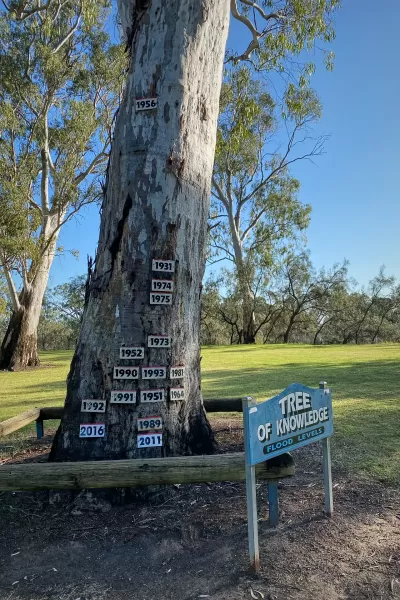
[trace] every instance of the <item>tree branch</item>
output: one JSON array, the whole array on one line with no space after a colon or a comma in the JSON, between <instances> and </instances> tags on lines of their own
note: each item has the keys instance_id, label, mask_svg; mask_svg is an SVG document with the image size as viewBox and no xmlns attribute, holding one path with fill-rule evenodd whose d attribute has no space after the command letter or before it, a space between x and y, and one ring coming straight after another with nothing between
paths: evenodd
<instances>
[{"instance_id":1,"label":"tree branch","mask_svg":"<svg viewBox=\"0 0 400 600\"><path fill-rule=\"evenodd\" d=\"M31 286L28 279L28 269L26 260L26 256L24 256L22 260L22 272L23 284L26 291L30 291Z\"/></svg>"},{"instance_id":2,"label":"tree branch","mask_svg":"<svg viewBox=\"0 0 400 600\"><path fill-rule=\"evenodd\" d=\"M218 214L216 215L212 215L208 217L209 220L213 220L219 218L228 218L228 215L226 214Z\"/></svg>"},{"instance_id":3,"label":"tree branch","mask_svg":"<svg viewBox=\"0 0 400 600\"><path fill-rule=\"evenodd\" d=\"M307 153L301 156L296 157L290 160L286 160L290 152L294 145L293 143L294 139L294 131L289 141L285 154L282 158L277 167L274 168L269 175L262 180L242 201L242 206L254 197L254 195L269 183L280 172L285 170L290 165L298 161L309 159L314 156L322 155L323 149L323 142L326 136L323 136L317 140L313 148Z\"/></svg>"},{"instance_id":4,"label":"tree branch","mask_svg":"<svg viewBox=\"0 0 400 600\"><path fill-rule=\"evenodd\" d=\"M259 40L262 35L254 26L252 22L245 16L239 13L236 0L231 0L231 11L233 18L241 22L249 29L251 33L253 38L246 50L241 56L235 58L234 60L245 60L249 59L253 51L259 47Z\"/></svg>"},{"instance_id":5,"label":"tree branch","mask_svg":"<svg viewBox=\"0 0 400 600\"><path fill-rule=\"evenodd\" d=\"M214 176L212 178L212 184L215 188L217 192L217 196L219 200L220 200L227 210L229 210L229 203L224 194L220 186L216 180Z\"/></svg>"},{"instance_id":6,"label":"tree branch","mask_svg":"<svg viewBox=\"0 0 400 600\"><path fill-rule=\"evenodd\" d=\"M212 225L208 223L207 228L208 228L208 232L209 232L213 229L214 229L220 225L220 221L218 221L218 222Z\"/></svg>"},{"instance_id":7,"label":"tree branch","mask_svg":"<svg viewBox=\"0 0 400 600\"><path fill-rule=\"evenodd\" d=\"M49 140L48 123L48 107L46 107L44 118L44 146L41 151L42 174L41 175L41 196L42 214L46 216L49 212L50 207L49 200L49 145L48 138Z\"/></svg>"},{"instance_id":8,"label":"tree branch","mask_svg":"<svg viewBox=\"0 0 400 600\"><path fill-rule=\"evenodd\" d=\"M233 208L232 187L232 172L228 167L227 172L227 192L229 207L230 207L228 212L233 214Z\"/></svg>"},{"instance_id":9,"label":"tree branch","mask_svg":"<svg viewBox=\"0 0 400 600\"><path fill-rule=\"evenodd\" d=\"M235 258L233 254L230 251L223 247L217 244L211 244L211 247L222 251L226 254L226 259L231 261L234 262L235 262Z\"/></svg>"},{"instance_id":10,"label":"tree branch","mask_svg":"<svg viewBox=\"0 0 400 600\"><path fill-rule=\"evenodd\" d=\"M82 3L80 9L75 25L74 23L74 25L70 30L60 41L56 47L52 50L52 54L56 54L64 45L74 33L77 29L79 25L81 20L82 10Z\"/></svg>"},{"instance_id":11,"label":"tree branch","mask_svg":"<svg viewBox=\"0 0 400 600\"><path fill-rule=\"evenodd\" d=\"M281 19L286 17L281 13L272 13L268 14L256 3L250 0L240 0L242 4L244 4L251 7L259 12L259 13L263 18L263 19L267 21L271 19L277 19L275 20Z\"/></svg>"},{"instance_id":12,"label":"tree branch","mask_svg":"<svg viewBox=\"0 0 400 600\"><path fill-rule=\"evenodd\" d=\"M75 185L79 185L85 178L93 172L95 168L101 164L107 157L108 159L108 153L107 153L103 151L101 153L97 155L85 170L78 175L76 176L74 181Z\"/></svg>"},{"instance_id":13,"label":"tree branch","mask_svg":"<svg viewBox=\"0 0 400 600\"><path fill-rule=\"evenodd\" d=\"M52 2L52 0L48 0L46 4L40 5L37 6L30 10L23 10L19 12L16 13L16 16L17 20L22 21L33 15L48 9L50 6Z\"/></svg>"},{"instance_id":14,"label":"tree branch","mask_svg":"<svg viewBox=\"0 0 400 600\"><path fill-rule=\"evenodd\" d=\"M240 238L241 242L243 242L246 238L249 233L255 226L267 210L267 206L265 206L258 214L249 224L248 226L243 233Z\"/></svg>"},{"instance_id":15,"label":"tree branch","mask_svg":"<svg viewBox=\"0 0 400 600\"><path fill-rule=\"evenodd\" d=\"M83 206L85 206L91 202L82 201L77 204L73 210L66 214L66 209L60 212L58 224L53 229L50 236L45 240L45 244L41 250L41 258L48 249L50 245L61 228L75 215L81 210Z\"/></svg>"},{"instance_id":16,"label":"tree branch","mask_svg":"<svg viewBox=\"0 0 400 600\"><path fill-rule=\"evenodd\" d=\"M215 259L216 260L211 259L207 259L207 263L210 265L212 265L216 264L225 260L232 260L226 257L221 257L223 258Z\"/></svg>"}]
</instances>

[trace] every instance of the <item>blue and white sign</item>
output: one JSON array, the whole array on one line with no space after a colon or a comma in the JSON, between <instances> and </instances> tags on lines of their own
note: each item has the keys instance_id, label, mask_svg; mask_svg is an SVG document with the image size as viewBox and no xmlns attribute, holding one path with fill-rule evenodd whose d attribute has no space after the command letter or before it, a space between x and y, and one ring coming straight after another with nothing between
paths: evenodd
<instances>
[{"instance_id":1,"label":"blue and white sign","mask_svg":"<svg viewBox=\"0 0 400 600\"><path fill-rule=\"evenodd\" d=\"M244 420L248 428L246 439L248 446L246 450L251 465L254 465L284 453L323 439L332 436L333 432L332 411L332 399L331 390L310 388L301 384L295 383L290 385L278 395L264 402L247 408L247 416Z\"/></svg>"}]
</instances>

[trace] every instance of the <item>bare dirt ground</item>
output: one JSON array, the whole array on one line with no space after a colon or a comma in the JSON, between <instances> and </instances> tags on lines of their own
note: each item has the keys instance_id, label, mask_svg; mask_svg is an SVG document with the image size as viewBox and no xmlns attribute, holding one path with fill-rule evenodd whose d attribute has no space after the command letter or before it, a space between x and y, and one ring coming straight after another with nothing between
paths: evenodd
<instances>
[{"instance_id":1,"label":"bare dirt ground","mask_svg":"<svg viewBox=\"0 0 400 600\"><path fill-rule=\"evenodd\" d=\"M323 494L320 447L316 444L295 453L297 472L295 477L283 480L280 485L280 525L274 530L269 528L265 484L258 487L260 551L262 568L259 576L252 576L248 571L246 506L244 485L231 483L174 487L172 497L153 505L133 504L114 508L102 502L90 506L90 511L81 497L66 505L50 504L48 493L0 493L0 600L194 600L199 598L214 600L329 600L400 599L400 502L399 489L355 478L339 470L334 470L334 517L328 520L323 513ZM242 449L241 419L212 420L222 451L238 451ZM46 437L41 443L33 442L27 453L11 460L44 460L51 439Z\"/></svg>"}]
</instances>

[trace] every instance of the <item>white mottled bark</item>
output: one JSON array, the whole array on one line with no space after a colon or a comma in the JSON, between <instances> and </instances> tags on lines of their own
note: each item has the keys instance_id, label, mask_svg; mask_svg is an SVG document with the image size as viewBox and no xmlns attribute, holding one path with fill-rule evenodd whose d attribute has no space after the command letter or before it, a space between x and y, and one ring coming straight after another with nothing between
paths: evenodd
<instances>
[{"instance_id":1,"label":"white mottled bark","mask_svg":"<svg viewBox=\"0 0 400 600\"><path fill-rule=\"evenodd\" d=\"M47 285L50 271L55 255L55 249L59 231L58 227L60 218L64 215L47 215L44 220L42 233L45 245L46 240L50 240L38 263L34 265L35 276L33 280L25 283L18 297L18 305L14 306L10 321L0 349L0 368L13 369L23 369L29 366L37 366L39 362L37 347L37 332L43 300Z\"/></svg>"},{"instance_id":2,"label":"white mottled bark","mask_svg":"<svg viewBox=\"0 0 400 600\"><path fill-rule=\"evenodd\" d=\"M120 0L121 21L132 54L125 97L118 114L102 214L100 236L94 272L91 277L80 339L70 370L64 417L53 447L52 460L69 460L171 455L211 451L213 446L211 432L203 409L200 388L199 316L201 285L204 270L210 188L223 61L229 18L229 2L209 0L140 0ZM113 365L127 363L118 359L121 345L145 346L149 334L169 335L172 339L172 349L154 350L146 348L144 360L132 364L139 365L186 365L185 400L135 406L108 405L106 415L80 414L81 399L89 398L110 398L111 389L141 389L170 386L172 381L113 382ZM149 306L152 258L176 260L172 307ZM159 413L164 419L164 447L141 451L136 449L136 418ZM104 422L106 426L106 438L94 440L79 440L79 422ZM135 112L135 98L158 98L158 109Z\"/></svg>"},{"instance_id":3,"label":"white mottled bark","mask_svg":"<svg viewBox=\"0 0 400 600\"><path fill-rule=\"evenodd\" d=\"M238 280L239 290L242 302L243 328L243 343L250 344L256 342L256 330L254 308L254 295L249 284L248 275L246 275L246 267L243 252L243 240L240 235L240 212L234 215L233 202L231 192L231 178L229 175L226 196L214 178L213 184L217 194L227 212L231 242L232 243L234 262L236 268Z\"/></svg>"}]
</instances>

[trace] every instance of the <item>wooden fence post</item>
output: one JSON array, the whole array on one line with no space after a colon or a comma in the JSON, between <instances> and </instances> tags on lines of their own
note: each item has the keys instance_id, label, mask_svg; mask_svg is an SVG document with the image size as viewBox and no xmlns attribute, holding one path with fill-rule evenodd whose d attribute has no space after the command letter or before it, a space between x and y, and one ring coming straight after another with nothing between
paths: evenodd
<instances>
[{"instance_id":1,"label":"wooden fence post","mask_svg":"<svg viewBox=\"0 0 400 600\"><path fill-rule=\"evenodd\" d=\"M44 436L44 424L43 419L40 419L40 418L36 420L36 429L37 439L42 439Z\"/></svg>"}]
</instances>

